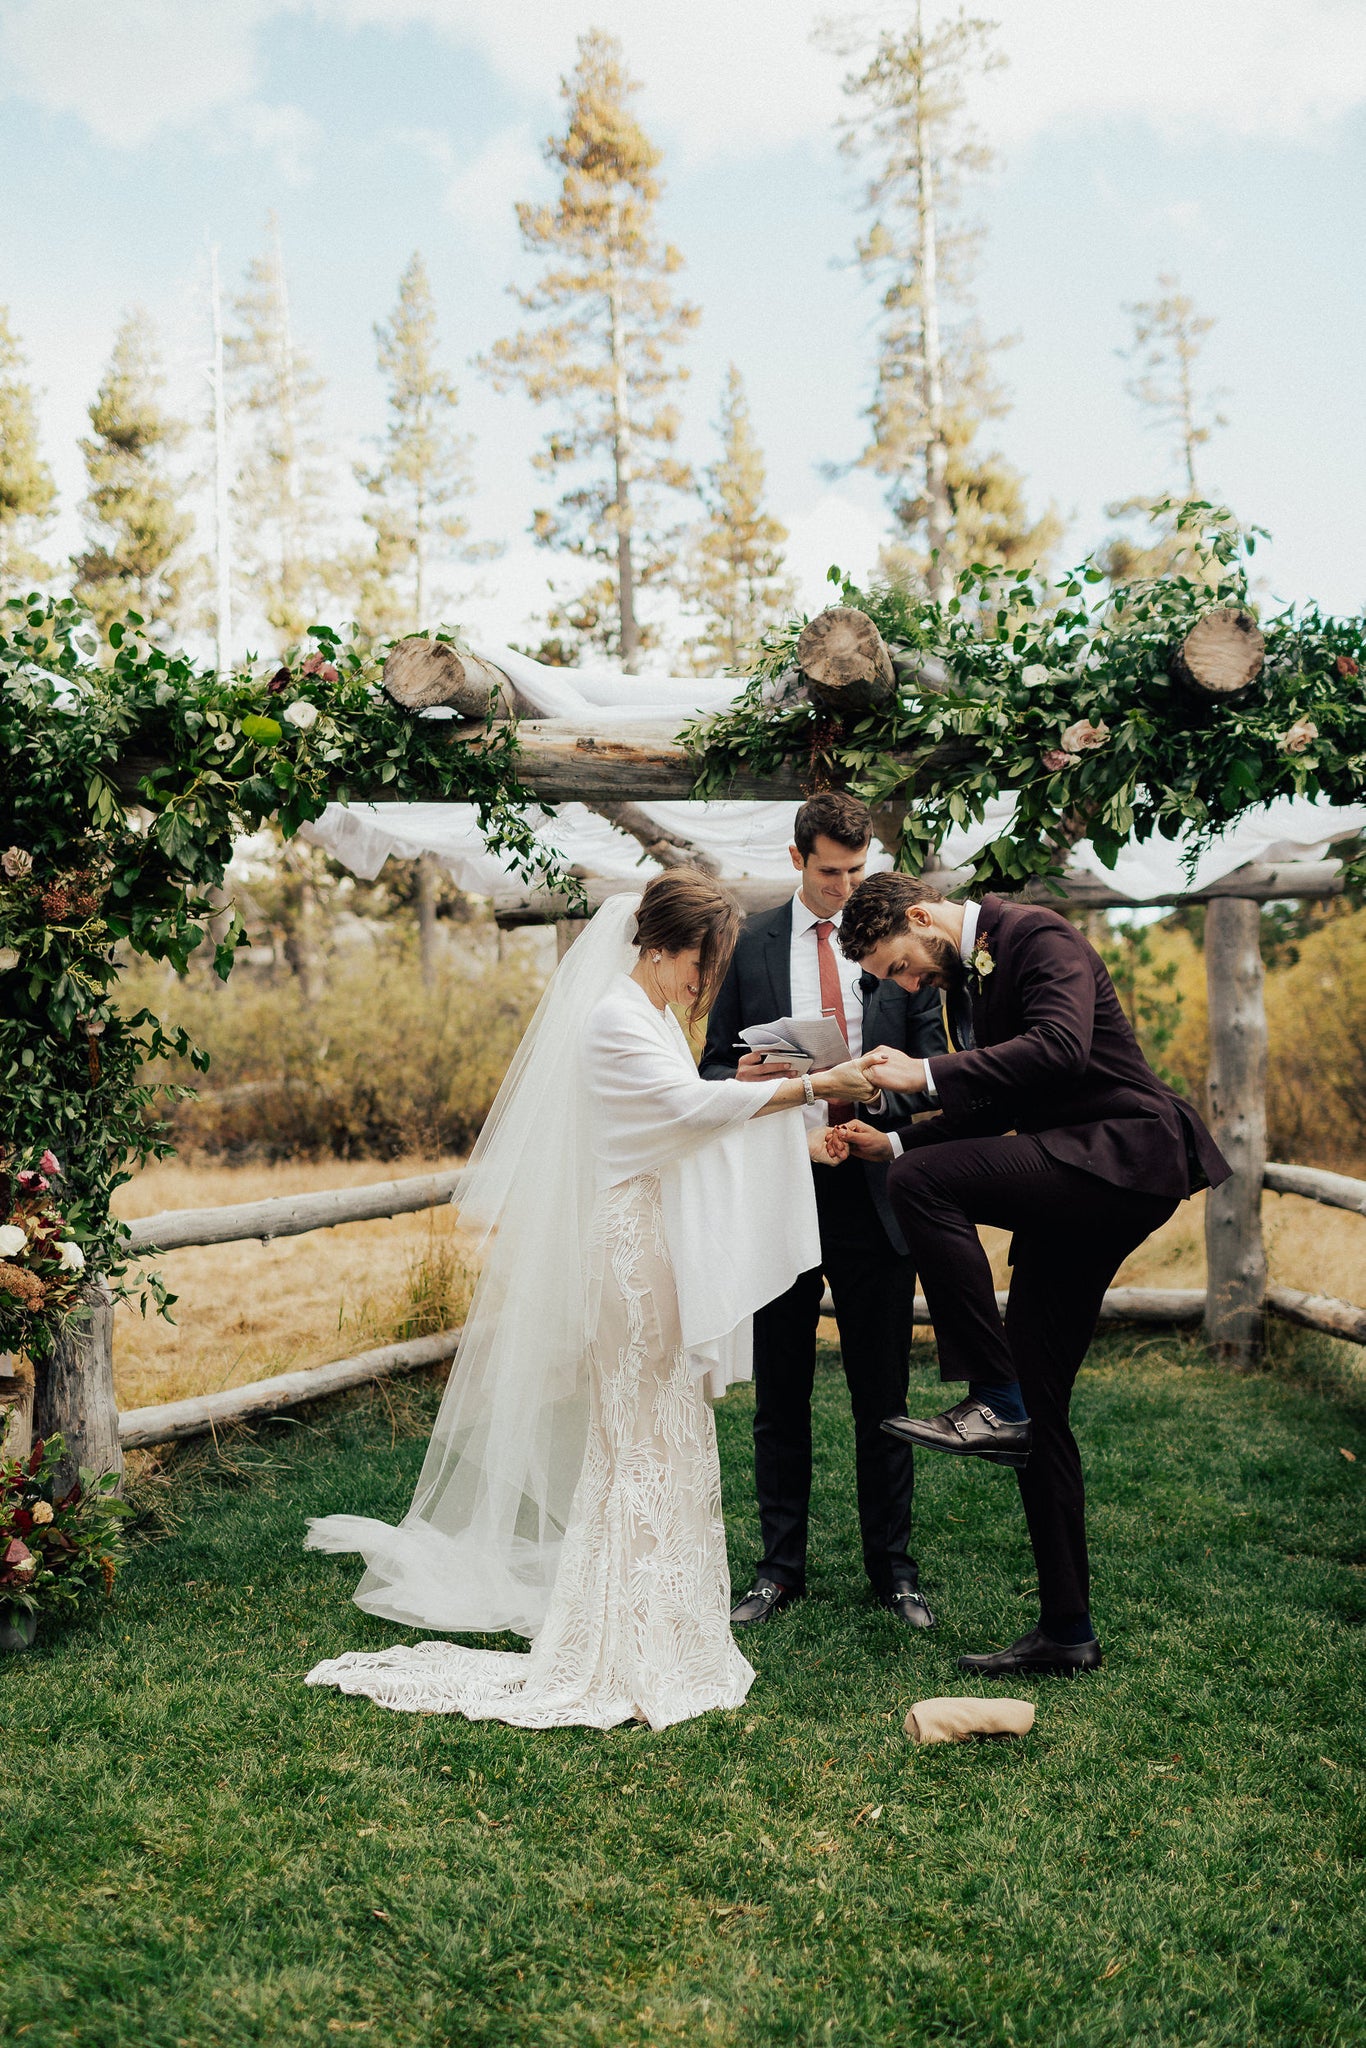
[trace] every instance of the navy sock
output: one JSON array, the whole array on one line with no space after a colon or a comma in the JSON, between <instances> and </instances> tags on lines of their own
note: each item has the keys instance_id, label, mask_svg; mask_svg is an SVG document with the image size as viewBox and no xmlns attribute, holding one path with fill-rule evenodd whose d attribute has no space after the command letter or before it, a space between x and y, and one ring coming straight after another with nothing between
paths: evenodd
<instances>
[{"instance_id":1,"label":"navy sock","mask_svg":"<svg viewBox=\"0 0 1366 2048\"><path fill-rule=\"evenodd\" d=\"M1077 1646L1094 1639L1094 1629L1089 1610L1085 1609L1078 1612L1063 1614L1041 1614L1039 1628L1052 1642L1065 1646Z\"/></svg>"},{"instance_id":2,"label":"navy sock","mask_svg":"<svg viewBox=\"0 0 1366 2048\"><path fill-rule=\"evenodd\" d=\"M968 1397L989 1407L1001 1422L1022 1423L1029 1420L1019 1385L1015 1382L994 1384L969 1382Z\"/></svg>"}]
</instances>

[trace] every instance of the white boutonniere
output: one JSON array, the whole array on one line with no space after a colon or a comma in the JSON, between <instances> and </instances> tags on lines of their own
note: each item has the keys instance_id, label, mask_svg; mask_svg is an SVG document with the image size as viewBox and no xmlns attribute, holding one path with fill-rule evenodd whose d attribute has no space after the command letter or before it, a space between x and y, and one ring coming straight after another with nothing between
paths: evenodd
<instances>
[{"instance_id":1,"label":"white boutonniere","mask_svg":"<svg viewBox=\"0 0 1366 2048\"><path fill-rule=\"evenodd\" d=\"M995 964L994 959L985 940L979 939L972 950L967 963L969 980L979 991L983 982L994 970Z\"/></svg>"}]
</instances>

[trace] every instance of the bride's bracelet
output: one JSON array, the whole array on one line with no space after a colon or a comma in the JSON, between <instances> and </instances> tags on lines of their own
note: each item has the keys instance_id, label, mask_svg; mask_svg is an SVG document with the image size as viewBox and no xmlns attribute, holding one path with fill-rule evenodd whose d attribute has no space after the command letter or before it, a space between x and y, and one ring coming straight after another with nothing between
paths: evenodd
<instances>
[{"instance_id":1,"label":"bride's bracelet","mask_svg":"<svg viewBox=\"0 0 1366 2048\"><path fill-rule=\"evenodd\" d=\"M803 1099L806 1106L815 1106L817 1099L812 1079L809 1073L802 1075Z\"/></svg>"}]
</instances>

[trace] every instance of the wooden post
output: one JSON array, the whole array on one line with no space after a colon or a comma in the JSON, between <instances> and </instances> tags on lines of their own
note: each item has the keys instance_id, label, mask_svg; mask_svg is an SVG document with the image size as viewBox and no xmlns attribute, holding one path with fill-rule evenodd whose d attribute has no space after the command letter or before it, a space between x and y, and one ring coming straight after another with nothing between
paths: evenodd
<instances>
[{"instance_id":1,"label":"wooden post","mask_svg":"<svg viewBox=\"0 0 1366 2048\"><path fill-rule=\"evenodd\" d=\"M435 856L425 851L418 859L418 895L417 899L420 969L421 978L424 988L431 991L437 979L438 952L438 929L437 914L440 868Z\"/></svg>"},{"instance_id":2,"label":"wooden post","mask_svg":"<svg viewBox=\"0 0 1366 2048\"><path fill-rule=\"evenodd\" d=\"M98 1276L81 1291L85 1311L59 1339L37 1377L34 1430L42 1438L61 1432L66 1450L58 1478L59 1491L71 1486L81 1465L100 1475L113 1471L122 1475L123 1465L113 1373L113 1302L107 1283Z\"/></svg>"},{"instance_id":3,"label":"wooden post","mask_svg":"<svg viewBox=\"0 0 1366 2048\"><path fill-rule=\"evenodd\" d=\"M32 1442L32 1420L34 1387L32 1371L25 1360L12 1353L2 1353L0 1357L0 1463L27 1458Z\"/></svg>"},{"instance_id":4,"label":"wooden post","mask_svg":"<svg viewBox=\"0 0 1366 2048\"><path fill-rule=\"evenodd\" d=\"M1266 1150L1267 1035L1258 903L1224 896L1208 903L1205 936L1209 1023L1209 1110L1212 1133L1233 1170L1230 1180L1206 1194L1206 1244L1208 1279L1206 1334L1215 1353L1239 1370L1251 1369L1260 1353L1267 1280L1261 1209Z\"/></svg>"}]
</instances>

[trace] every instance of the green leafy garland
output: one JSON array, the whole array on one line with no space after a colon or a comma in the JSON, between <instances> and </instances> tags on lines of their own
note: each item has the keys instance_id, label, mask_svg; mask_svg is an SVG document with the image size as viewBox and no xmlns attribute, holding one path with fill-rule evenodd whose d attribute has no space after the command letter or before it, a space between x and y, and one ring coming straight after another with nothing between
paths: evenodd
<instances>
[{"instance_id":1,"label":"green leafy garland","mask_svg":"<svg viewBox=\"0 0 1366 2048\"><path fill-rule=\"evenodd\" d=\"M842 602L867 612L888 644L901 686L886 707L839 725L806 700L783 702L779 680L792 668L804 619L794 619L765 639L748 688L732 709L695 724L684 738L701 758L698 795L720 794L734 771L768 772L797 760L814 781L842 783L874 805L909 799L897 862L918 873L952 828L982 821L992 798L1016 798L1010 826L976 855L973 886L1014 888L1058 873L1070 846L1086 835L1107 867L1130 841L1191 834L1197 847L1238 817L1278 796L1319 795L1337 804L1359 801L1366 789L1366 621L1325 618L1313 607L1262 621L1267 657L1255 685L1233 704L1207 700L1172 679L1169 657L1201 615L1217 606L1251 609L1247 563L1257 539L1204 503L1181 507L1178 523L1191 539L1189 573L1108 591L1092 557L1052 587L1031 576L978 565L966 572L945 608L886 585L863 591L832 569ZM941 688L918 681L926 656L947 672Z\"/></svg>"},{"instance_id":2,"label":"green leafy garland","mask_svg":"<svg viewBox=\"0 0 1366 2048\"><path fill-rule=\"evenodd\" d=\"M63 1227L91 1270L118 1277L127 1267L109 1198L137 1165L171 1149L143 1076L147 1063L171 1052L207 1064L186 1039L145 1010L124 1014L112 998L119 942L181 970L206 942L235 837L275 818L288 837L351 789L383 790L394 799L453 798L474 803L485 838L523 873L565 887L556 856L535 838L530 797L518 782L515 726L490 723L482 734L452 738L448 725L403 714L379 690L380 658L321 626L273 672L244 669L223 680L149 641L136 615L110 629L107 659L87 618L75 603L28 600L0 607L0 1198L49 1153L63 1161ZM24 1254L3 1263L24 1275L11 1292L0 1270L0 1348L44 1354L68 1312L67 1289L42 1270L36 1242L32 1265ZM236 917L215 946L215 968L225 978L245 931Z\"/></svg>"}]
</instances>

